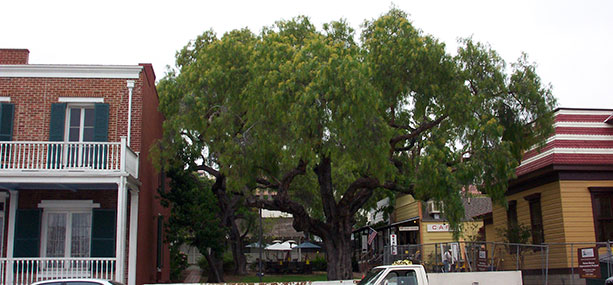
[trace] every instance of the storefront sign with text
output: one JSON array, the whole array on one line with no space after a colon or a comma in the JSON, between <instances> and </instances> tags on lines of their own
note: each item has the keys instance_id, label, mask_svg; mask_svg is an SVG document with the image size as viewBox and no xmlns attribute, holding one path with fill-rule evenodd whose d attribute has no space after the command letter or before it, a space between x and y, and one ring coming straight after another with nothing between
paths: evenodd
<instances>
[{"instance_id":1,"label":"storefront sign with text","mask_svg":"<svg viewBox=\"0 0 613 285\"><path fill-rule=\"evenodd\" d=\"M399 231L419 231L419 226L400 226L399 229Z\"/></svg>"},{"instance_id":2,"label":"storefront sign with text","mask_svg":"<svg viewBox=\"0 0 613 285\"><path fill-rule=\"evenodd\" d=\"M450 227L449 224L428 224L427 227L427 231L430 232L448 232L450 231Z\"/></svg>"}]
</instances>

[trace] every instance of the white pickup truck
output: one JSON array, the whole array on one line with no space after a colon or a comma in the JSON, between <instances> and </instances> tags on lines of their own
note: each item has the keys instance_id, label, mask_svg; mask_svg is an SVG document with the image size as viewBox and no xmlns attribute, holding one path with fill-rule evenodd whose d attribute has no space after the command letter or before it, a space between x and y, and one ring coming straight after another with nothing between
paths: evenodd
<instances>
[{"instance_id":1,"label":"white pickup truck","mask_svg":"<svg viewBox=\"0 0 613 285\"><path fill-rule=\"evenodd\" d=\"M357 285L429 285L425 269L422 265L389 265L387 266L381 266L375 267L369 271L365 277Z\"/></svg>"}]
</instances>

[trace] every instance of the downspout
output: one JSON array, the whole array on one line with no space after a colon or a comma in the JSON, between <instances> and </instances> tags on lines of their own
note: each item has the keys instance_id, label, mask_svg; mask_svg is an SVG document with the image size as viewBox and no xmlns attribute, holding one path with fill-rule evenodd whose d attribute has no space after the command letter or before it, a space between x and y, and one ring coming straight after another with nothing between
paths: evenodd
<instances>
[{"instance_id":1,"label":"downspout","mask_svg":"<svg viewBox=\"0 0 613 285\"><path fill-rule=\"evenodd\" d=\"M128 148L130 146L131 138L131 117L132 111L131 113L132 105L132 99L133 89L135 85L135 81L133 80L128 80L127 82L127 86L129 93L128 112L128 116L127 135L127 144Z\"/></svg>"}]
</instances>

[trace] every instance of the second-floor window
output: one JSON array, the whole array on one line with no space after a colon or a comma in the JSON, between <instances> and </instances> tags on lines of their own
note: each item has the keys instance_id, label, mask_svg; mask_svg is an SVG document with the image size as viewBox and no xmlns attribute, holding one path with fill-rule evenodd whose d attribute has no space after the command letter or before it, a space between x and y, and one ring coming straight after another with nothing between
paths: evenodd
<instances>
[{"instance_id":1,"label":"second-floor window","mask_svg":"<svg viewBox=\"0 0 613 285\"><path fill-rule=\"evenodd\" d=\"M109 105L104 103L97 103L88 105L78 104L80 105L61 103L54 103L51 107L51 112L49 132L49 141L56 141L83 142L104 142L108 141L108 129Z\"/></svg>"},{"instance_id":2,"label":"second-floor window","mask_svg":"<svg viewBox=\"0 0 613 285\"><path fill-rule=\"evenodd\" d=\"M51 106L49 132L49 141L54 142L69 142L70 144L63 145L59 144L52 144L49 146L47 164L50 169L69 168L105 168L107 162L108 146L101 144L97 144L92 142L108 142L108 129L109 105L104 103L53 103Z\"/></svg>"},{"instance_id":3,"label":"second-floor window","mask_svg":"<svg viewBox=\"0 0 613 285\"><path fill-rule=\"evenodd\" d=\"M95 118L94 114L95 110L93 106L89 107L76 106L68 108L67 116L68 116L67 122L68 122L66 137L66 141L73 142L88 142L94 140L94 128Z\"/></svg>"}]
</instances>

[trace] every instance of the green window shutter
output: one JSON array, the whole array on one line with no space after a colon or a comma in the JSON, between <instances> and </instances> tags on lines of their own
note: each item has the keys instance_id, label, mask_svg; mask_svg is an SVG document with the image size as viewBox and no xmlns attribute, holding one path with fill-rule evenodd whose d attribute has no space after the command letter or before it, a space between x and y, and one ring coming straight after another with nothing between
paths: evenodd
<instances>
[{"instance_id":1,"label":"green window shutter","mask_svg":"<svg viewBox=\"0 0 613 285\"><path fill-rule=\"evenodd\" d=\"M95 103L95 108L94 115L95 113L94 134L94 141L99 142L108 142L108 128L109 108L109 104L103 103Z\"/></svg>"},{"instance_id":2,"label":"green window shutter","mask_svg":"<svg viewBox=\"0 0 613 285\"><path fill-rule=\"evenodd\" d=\"M11 141L12 139L13 128L14 112L14 104L8 103L0 103L0 141Z\"/></svg>"},{"instance_id":3,"label":"green window shutter","mask_svg":"<svg viewBox=\"0 0 613 285\"><path fill-rule=\"evenodd\" d=\"M39 257L40 237L41 215L41 209L17 209L14 245L14 257Z\"/></svg>"},{"instance_id":4,"label":"green window shutter","mask_svg":"<svg viewBox=\"0 0 613 285\"><path fill-rule=\"evenodd\" d=\"M116 220L116 213L115 209L93 209L91 245L91 257L115 257Z\"/></svg>"},{"instance_id":5,"label":"green window shutter","mask_svg":"<svg viewBox=\"0 0 613 285\"><path fill-rule=\"evenodd\" d=\"M51 107L51 113L49 133L49 141L64 141L65 118L66 114L66 110L67 104L65 103L53 103Z\"/></svg>"},{"instance_id":6,"label":"green window shutter","mask_svg":"<svg viewBox=\"0 0 613 285\"><path fill-rule=\"evenodd\" d=\"M65 122L67 103L52 103L51 107L51 111L49 133L49 141L64 141L64 136ZM52 169L56 169L61 168L62 149L58 146L54 145L49 147L48 152L48 161L47 159L48 168Z\"/></svg>"}]
</instances>

